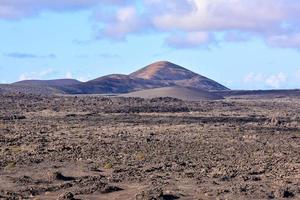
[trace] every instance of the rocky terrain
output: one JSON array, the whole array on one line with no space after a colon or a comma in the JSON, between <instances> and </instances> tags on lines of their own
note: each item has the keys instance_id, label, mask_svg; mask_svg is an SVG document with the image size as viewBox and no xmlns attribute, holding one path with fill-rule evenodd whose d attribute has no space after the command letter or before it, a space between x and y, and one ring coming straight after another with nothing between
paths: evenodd
<instances>
[{"instance_id":1,"label":"rocky terrain","mask_svg":"<svg viewBox=\"0 0 300 200\"><path fill-rule=\"evenodd\" d=\"M2 94L0 108L0 199L100 199L134 199L138 200L173 199L195 199L199 200L222 199L300 199L300 100L297 96L274 98L248 98L244 96L212 101L189 102L171 98L156 98L152 99L91 96L57 96L10 94Z\"/></svg>"}]
</instances>

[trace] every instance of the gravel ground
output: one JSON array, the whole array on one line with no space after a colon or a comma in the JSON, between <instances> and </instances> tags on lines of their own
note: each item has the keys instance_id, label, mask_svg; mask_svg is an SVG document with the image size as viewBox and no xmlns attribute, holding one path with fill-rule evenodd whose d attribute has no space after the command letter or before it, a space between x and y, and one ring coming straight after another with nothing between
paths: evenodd
<instances>
[{"instance_id":1,"label":"gravel ground","mask_svg":"<svg viewBox=\"0 0 300 200\"><path fill-rule=\"evenodd\" d=\"M300 98L259 99L228 99L215 101L187 102L171 98L158 98L152 99L85 96L1 95L0 101L0 199L128 199L145 200L166 199L204 199L300 199Z\"/></svg>"}]
</instances>

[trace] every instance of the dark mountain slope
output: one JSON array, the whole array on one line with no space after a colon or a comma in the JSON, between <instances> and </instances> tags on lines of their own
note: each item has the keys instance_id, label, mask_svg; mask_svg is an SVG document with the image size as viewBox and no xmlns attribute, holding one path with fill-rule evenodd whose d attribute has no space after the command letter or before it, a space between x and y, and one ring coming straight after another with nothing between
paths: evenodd
<instances>
[{"instance_id":1,"label":"dark mountain slope","mask_svg":"<svg viewBox=\"0 0 300 200\"><path fill-rule=\"evenodd\" d=\"M131 74L130 73L130 77L136 78L140 78L155 81L153 80L159 81L163 84L175 85L180 86L188 87L192 87L204 90L229 90L226 87L212 80L191 71L175 64L165 61L160 61L147 66Z\"/></svg>"},{"instance_id":2,"label":"dark mountain slope","mask_svg":"<svg viewBox=\"0 0 300 200\"><path fill-rule=\"evenodd\" d=\"M111 75L110 75L98 78L87 82L74 85L67 87L62 88L63 91L67 93L76 94L97 94L118 93L125 93L140 90L159 87L170 85L168 84L162 84L161 82L142 79L137 78L133 78L127 75L115 74Z\"/></svg>"}]
</instances>

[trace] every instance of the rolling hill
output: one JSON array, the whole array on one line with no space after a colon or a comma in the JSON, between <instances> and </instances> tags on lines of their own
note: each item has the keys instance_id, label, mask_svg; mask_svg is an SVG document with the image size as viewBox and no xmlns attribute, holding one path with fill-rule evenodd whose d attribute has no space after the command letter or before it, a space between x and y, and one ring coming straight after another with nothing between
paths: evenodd
<instances>
[{"instance_id":1,"label":"rolling hill","mask_svg":"<svg viewBox=\"0 0 300 200\"><path fill-rule=\"evenodd\" d=\"M98 78L84 83L78 84L72 86L70 91L64 91L68 93L93 94L105 94L110 93L114 94L119 93L127 93L133 91L141 90L146 89L158 87L160 87L163 85L159 82L136 78L133 78L127 75L117 74L111 74L113 75L109 75Z\"/></svg>"},{"instance_id":2,"label":"rolling hill","mask_svg":"<svg viewBox=\"0 0 300 200\"><path fill-rule=\"evenodd\" d=\"M34 87L38 87L39 91L45 89L45 94L51 87L56 93L67 94L120 94L127 93L149 89L172 87L176 88L177 87L182 88L184 87L193 88L204 91L220 91L229 90L228 88L210 79L189 70L173 63L165 61L160 61L149 65L128 75L118 74L113 74L97 78L86 82L82 82L72 79L42 80L27 80L18 82L11 84L15 87L6 87L9 89L14 90L12 89L23 88L20 90L25 91L26 86L31 88L27 89L31 91Z\"/></svg>"},{"instance_id":3,"label":"rolling hill","mask_svg":"<svg viewBox=\"0 0 300 200\"><path fill-rule=\"evenodd\" d=\"M50 86L48 87L55 86L66 86L73 85L81 83L80 81L73 79L57 79L53 80L25 80L13 83L13 85L21 85L38 86Z\"/></svg>"}]
</instances>

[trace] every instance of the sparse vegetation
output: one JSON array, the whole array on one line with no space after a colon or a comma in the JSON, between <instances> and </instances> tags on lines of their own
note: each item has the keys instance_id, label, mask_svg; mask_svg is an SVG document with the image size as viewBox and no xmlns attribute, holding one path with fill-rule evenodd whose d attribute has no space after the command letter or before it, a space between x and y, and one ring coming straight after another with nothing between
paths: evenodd
<instances>
[{"instance_id":1,"label":"sparse vegetation","mask_svg":"<svg viewBox=\"0 0 300 200\"><path fill-rule=\"evenodd\" d=\"M146 158L145 154L141 152L138 152L136 155L136 159L140 161L144 161Z\"/></svg>"},{"instance_id":2,"label":"sparse vegetation","mask_svg":"<svg viewBox=\"0 0 300 200\"><path fill-rule=\"evenodd\" d=\"M112 169L113 166L112 163L108 162L105 162L103 166L104 169Z\"/></svg>"},{"instance_id":3,"label":"sparse vegetation","mask_svg":"<svg viewBox=\"0 0 300 200\"><path fill-rule=\"evenodd\" d=\"M4 171L8 171L13 170L16 166L16 162L12 161L8 161L10 162L7 162L6 166L4 167Z\"/></svg>"}]
</instances>

